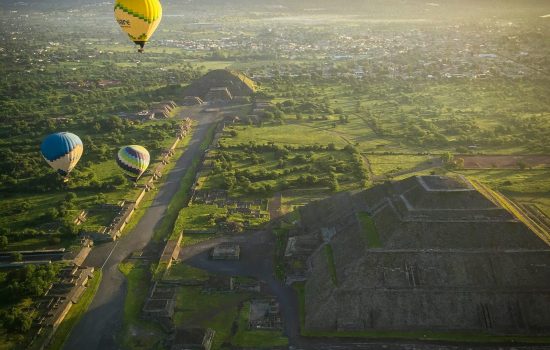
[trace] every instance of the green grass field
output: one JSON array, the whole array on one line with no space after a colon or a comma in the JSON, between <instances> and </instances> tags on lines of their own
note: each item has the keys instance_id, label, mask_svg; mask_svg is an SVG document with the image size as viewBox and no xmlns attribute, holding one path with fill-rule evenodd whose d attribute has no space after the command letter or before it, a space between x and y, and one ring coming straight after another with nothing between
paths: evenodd
<instances>
[{"instance_id":1,"label":"green grass field","mask_svg":"<svg viewBox=\"0 0 550 350\"><path fill-rule=\"evenodd\" d=\"M206 271L201 269L195 268L187 264L183 263L174 263L168 272L165 276L165 279L170 280L185 280L206 281L210 275Z\"/></svg>"},{"instance_id":2,"label":"green grass field","mask_svg":"<svg viewBox=\"0 0 550 350\"><path fill-rule=\"evenodd\" d=\"M269 125L265 125L261 127L253 126L237 126L233 128L237 131L237 136L230 139L224 139L223 143L229 146L243 143L248 144L249 142L262 143L273 142L284 145L302 145L306 144L311 145L315 144L324 145L332 143L340 147L344 147L347 143L340 137L331 132L316 128L305 123L303 124Z\"/></svg>"},{"instance_id":3,"label":"green grass field","mask_svg":"<svg viewBox=\"0 0 550 350\"><path fill-rule=\"evenodd\" d=\"M245 302L254 295L250 293L231 293L216 292L204 293L201 286L183 286L178 289L176 300L176 312L174 316L174 324L179 327L210 327L217 333L214 338L213 349L220 349L224 343L229 343L234 346L250 348L259 348L277 346L284 346L289 343L280 331L266 331L248 330L247 323L249 303ZM174 280L193 280L204 281L210 277L206 271L190 267L183 263L175 265L169 272L168 278ZM237 332L233 335L232 328L235 322L238 326Z\"/></svg>"},{"instance_id":4,"label":"green grass field","mask_svg":"<svg viewBox=\"0 0 550 350\"><path fill-rule=\"evenodd\" d=\"M108 156L106 160L90 159L90 155L85 152L81 160L69 178L69 182L63 187L43 192L13 194L0 200L0 227L9 229L14 235L7 235L10 243L7 249L51 248L70 245L74 238L67 235L61 236L61 242L56 242L45 236L28 237L28 235L17 235L22 231L31 228L43 233L56 228L59 224L55 220L51 222L53 226L49 225L44 216L48 211L66 202L67 193L73 193L77 196L72 201L70 209L63 219L71 220L76 217L81 210L89 210L88 219L79 229L94 232L107 225L114 216L112 212L101 210L100 203L116 204L125 199L134 199L140 190L131 182L126 180L115 186L101 187L110 183L123 174L114 161L114 156L116 149L108 147L107 153L112 153L113 157ZM137 143L137 139L147 146L155 136L160 149L154 149L150 148L152 161L148 171L154 167L159 159L162 149L174 141L172 134L163 132L170 124L165 121L150 121L139 125L132 125L119 142L126 142ZM109 134L91 140L102 139L109 144L115 141L113 136ZM89 134L89 130L73 130L86 140L85 136ZM147 171L137 184L144 184L148 177ZM87 185L90 180L100 187L96 189ZM185 141L177 149L182 150L185 146ZM100 149L105 150L105 145Z\"/></svg>"},{"instance_id":5,"label":"green grass field","mask_svg":"<svg viewBox=\"0 0 550 350\"><path fill-rule=\"evenodd\" d=\"M231 340L231 344L238 347L247 348L259 348L282 347L288 345L288 339L283 335L281 331L271 330L248 330L248 317L250 309L250 302L245 302L239 313L238 326L238 330Z\"/></svg>"},{"instance_id":6,"label":"green grass field","mask_svg":"<svg viewBox=\"0 0 550 350\"><path fill-rule=\"evenodd\" d=\"M141 319L141 311L148 293L151 281L150 268L148 264L139 262L126 262L119 265L120 271L125 275L128 285L124 308L124 313L123 317L124 323L120 336L117 340L123 347L134 349L162 349L162 340L164 333L157 324Z\"/></svg>"},{"instance_id":7,"label":"green grass field","mask_svg":"<svg viewBox=\"0 0 550 350\"><path fill-rule=\"evenodd\" d=\"M195 158L183 177L180 182L180 186L176 194L172 199L168 207L165 218L159 228L155 230L153 239L157 241L166 237L175 238L181 231L174 230L174 226L181 210L189 203L189 191L193 183L197 169L198 169L200 158ZM200 146L201 151L205 151L211 143L214 135L215 126L212 126L209 130L206 138L202 142Z\"/></svg>"},{"instance_id":8,"label":"green grass field","mask_svg":"<svg viewBox=\"0 0 550 350\"><path fill-rule=\"evenodd\" d=\"M379 176L387 176L391 177L396 174L404 171L413 170L417 167L423 165L429 166L434 160L434 156L414 155L367 155L373 174Z\"/></svg>"},{"instance_id":9,"label":"green grass field","mask_svg":"<svg viewBox=\"0 0 550 350\"><path fill-rule=\"evenodd\" d=\"M529 170L507 169L505 170L459 170L458 172L468 177L475 178L493 189L501 192L507 196L521 203L535 203L546 215L550 216L550 169Z\"/></svg>"},{"instance_id":10,"label":"green grass field","mask_svg":"<svg viewBox=\"0 0 550 350\"><path fill-rule=\"evenodd\" d=\"M177 327L205 327L212 328L216 333L214 340L213 349L220 349L222 344L231 341L231 329L233 322L238 318L239 304L250 297L250 294L223 293L201 293L201 287L196 287L186 286L179 289L176 299L176 312L174 316L174 322Z\"/></svg>"},{"instance_id":11,"label":"green grass field","mask_svg":"<svg viewBox=\"0 0 550 350\"><path fill-rule=\"evenodd\" d=\"M183 232L187 230L200 230L217 231L218 227L213 218L216 215L224 215L227 213L227 209L223 208L219 208L215 205L195 204L182 209L179 214L174 227L174 231Z\"/></svg>"},{"instance_id":12,"label":"green grass field","mask_svg":"<svg viewBox=\"0 0 550 350\"><path fill-rule=\"evenodd\" d=\"M450 81L426 82L411 84L402 82L382 81L363 82L350 91L343 83L329 80L310 82L300 79L287 79L286 81L263 85L263 89L275 96L274 102L293 101L298 104L304 102L323 103L329 107L329 111L319 113L303 112L303 124L329 132L357 145L362 152L432 153L453 152L458 147L476 146L476 152L508 154L548 152L548 147L540 147L549 126L543 122L549 106L547 102L542 103L538 95L547 89L543 82L531 82L494 80L480 81ZM347 124L334 123L335 109L340 109L348 118ZM324 116L326 120L307 122L310 116L314 117ZM288 110L286 120L292 121L295 113ZM541 122L532 124L533 119Z\"/></svg>"}]
</instances>

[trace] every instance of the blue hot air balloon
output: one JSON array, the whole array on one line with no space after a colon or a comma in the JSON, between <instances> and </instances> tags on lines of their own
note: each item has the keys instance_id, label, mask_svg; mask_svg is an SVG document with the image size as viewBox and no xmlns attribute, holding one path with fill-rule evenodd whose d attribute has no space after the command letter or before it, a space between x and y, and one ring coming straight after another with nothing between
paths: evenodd
<instances>
[{"instance_id":1,"label":"blue hot air balloon","mask_svg":"<svg viewBox=\"0 0 550 350\"><path fill-rule=\"evenodd\" d=\"M81 157L83 152L83 144L80 138L75 134L67 132L60 132L49 135L45 138L40 147L42 155L49 165L59 173L64 176L67 176L77 164Z\"/></svg>"},{"instance_id":2,"label":"blue hot air balloon","mask_svg":"<svg viewBox=\"0 0 550 350\"><path fill-rule=\"evenodd\" d=\"M121 148L118 152L116 159L118 165L127 175L136 180L144 173L148 166L150 162L150 155L148 151L143 146L135 145L130 145Z\"/></svg>"}]
</instances>

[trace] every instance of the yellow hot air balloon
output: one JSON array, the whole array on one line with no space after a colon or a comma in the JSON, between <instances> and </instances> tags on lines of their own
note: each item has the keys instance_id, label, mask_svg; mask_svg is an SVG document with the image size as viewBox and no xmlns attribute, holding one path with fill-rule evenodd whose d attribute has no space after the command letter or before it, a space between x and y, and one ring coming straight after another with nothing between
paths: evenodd
<instances>
[{"instance_id":1,"label":"yellow hot air balloon","mask_svg":"<svg viewBox=\"0 0 550 350\"><path fill-rule=\"evenodd\" d=\"M152 35L160 23L162 16L162 8L159 0L115 0L114 12L115 18L124 32L127 33L131 40L135 43L140 46L139 52L143 52L144 45Z\"/></svg>"}]
</instances>

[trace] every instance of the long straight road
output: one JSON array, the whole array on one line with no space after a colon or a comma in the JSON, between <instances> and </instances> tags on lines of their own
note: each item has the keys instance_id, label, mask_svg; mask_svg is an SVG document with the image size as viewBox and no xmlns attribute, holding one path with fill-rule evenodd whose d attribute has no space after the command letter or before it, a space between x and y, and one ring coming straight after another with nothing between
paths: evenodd
<instances>
[{"instance_id":1,"label":"long straight road","mask_svg":"<svg viewBox=\"0 0 550 350\"><path fill-rule=\"evenodd\" d=\"M180 187L180 182L195 158L201 155L200 145L205 138L210 127L218 121L218 113L202 113L193 115L189 114L198 109L183 111L180 117L189 117L197 121L194 132L187 148L181 157L177 160L174 169L167 175L167 180L162 186L150 207L133 230L116 242L102 245L94 248L84 264L103 269L103 276L100 286L88 310L78 324L74 327L63 349L72 350L118 349L115 340L115 336L122 326L124 305L127 286L124 276L118 269L118 265L133 252L143 249L151 239L154 231L164 218L169 203Z\"/></svg>"}]
</instances>

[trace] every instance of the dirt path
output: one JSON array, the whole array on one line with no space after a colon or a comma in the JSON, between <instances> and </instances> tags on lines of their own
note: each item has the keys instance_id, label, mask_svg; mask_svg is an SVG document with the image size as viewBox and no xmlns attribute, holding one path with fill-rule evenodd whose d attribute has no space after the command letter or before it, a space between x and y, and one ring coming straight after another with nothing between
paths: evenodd
<instances>
[{"instance_id":1,"label":"dirt path","mask_svg":"<svg viewBox=\"0 0 550 350\"><path fill-rule=\"evenodd\" d=\"M274 194L271 200L269 200L268 207L269 212L270 216L270 220L275 220L279 218L282 214L282 193L279 192Z\"/></svg>"},{"instance_id":2,"label":"dirt path","mask_svg":"<svg viewBox=\"0 0 550 350\"><path fill-rule=\"evenodd\" d=\"M379 176L375 175L373 171L369 160L367 156L362 154L361 156L369 174L369 177L370 179L373 183L378 182L384 180L384 177Z\"/></svg>"},{"instance_id":3,"label":"dirt path","mask_svg":"<svg viewBox=\"0 0 550 350\"><path fill-rule=\"evenodd\" d=\"M443 163L441 159L437 157L431 159L421 163L416 166L412 168L402 170L391 174L391 178L402 176L409 174L413 174L422 171L443 166ZM379 183L385 181L390 180L390 176L384 175L375 175L367 155L362 155L362 157L373 183ZM416 155L415 153L410 155Z\"/></svg>"},{"instance_id":4,"label":"dirt path","mask_svg":"<svg viewBox=\"0 0 550 350\"><path fill-rule=\"evenodd\" d=\"M458 154L454 156L457 159L462 158L464 161L464 169L487 169L491 170L498 169L519 169L521 165L527 168L546 168L550 167L550 155L464 155Z\"/></svg>"}]
</instances>

